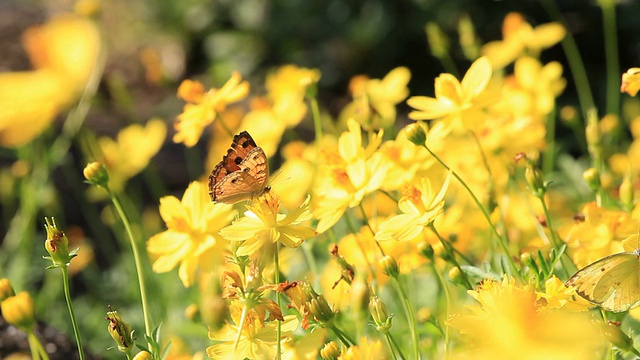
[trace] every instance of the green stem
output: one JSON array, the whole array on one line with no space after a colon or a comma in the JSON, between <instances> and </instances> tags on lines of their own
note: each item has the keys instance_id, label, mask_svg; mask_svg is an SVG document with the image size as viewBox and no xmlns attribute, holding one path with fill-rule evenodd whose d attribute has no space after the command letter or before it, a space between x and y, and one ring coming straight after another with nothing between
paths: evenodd
<instances>
[{"instance_id":1,"label":"green stem","mask_svg":"<svg viewBox=\"0 0 640 360\"><path fill-rule=\"evenodd\" d=\"M597 2L602 9L604 34L605 49L604 53L606 61L607 76L606 77L607 82L606 89L607 103L606 108L607 114L618 114L620 105L620 68L619 66L617 30L615 8L615 1L611 0L602 0Z\"/></svg>"},{"instance_id":2,"label":"green stem","mask_svg":"<svg viewBox=\"0 0 640 360\"><path fill-rule=\"evenodd\" d=\"M570 70L573 76L574 82L582 113L583 119L587 118L589 110L595 107L592 93L590 88L587 74L577 45L571 33L568 31L561 44L566 55ZM553 18L567 28L566 23L555 0L543 0L541 2L547 13ZM584 133L580 134L576 133L576 137L583 150L586 151L587 145L584 139ZM574 129L584 129L584 124L577 124Z\"/></svg>"},{"instance_id":3,"label":"green stem","mask_svg":"<svg viewBox=\"0 0 640 360\"><path fill-rule=\"evenodd\" d=\"M412 341L413 359L418 360L420 359L419 346L418 336L417 332L416 321L413 309L404 288L397 277L394 277L394 282L401 296L402 303L405 314L409 327L411 337Z\"/></svg>"},{"instance_id":4,"label":"green stem","mask_svg":"<svg viewBox=\"0 0 640 360\"><path fill-rule=\"evenodd\" d=\"M145 334L150 338L152 338L152 328L150 316L148 309L148 303L147 292L139 249L138 243L136 241L134 236L127 216L123 209L121 204L115 193L114 193L107 187L106 189L119 216L123 224L132 248L140 290L143 315L145 324Z\"/></svg>"},{"instance_id":5,"label":"green stem","mask_svg":"<svg viewBox=\"0 0 640 360\"><path fill-rule=\"evenodd\" d=\"M557 251L561 251L562 242L557 236L553 226L551 217L548 208L544 199L544 194L539 196L535 196L539 199L543 212L545 218L546 226L549 232L554 247ZM567 252L562 253L557 255L559 256L561 265L567 276L571 275L570 271L567 264L565 263L565 259L569 259L569 261L572 261L566 253ZM552 265L555 266L555 264Z\"/></svg>"},{"instance_id":6,"label":"green stem","mask_svg":"<svg viewBox=\"0 0 640 360\"><path fill-rule=\"evenodd\" d=\"M48 354L37 337L33 331L31 331L27 334L28 342L31 354L33 360L49 360Z\"/></svg>"},{"instance_id":7,"label":"green stem","mask_svg":"<svg viewBox=\"0 0 640 360\"><path fill-rule=\"evenodd\" d=\"M435 263L432 262L431 265L432 269L437 276L445 295L446 308L445 313L445 318L449 317L451 302L451 298L449 290L445 280L442 275L435 266ZM449 347L449 327L445 325L445 329L443 333L444 337L445 357L447 355Z\"/></svg>"},{"instance_id":8,"label":"green stem","mask_svg":"<svg viewBox=\"0 0 640 360\"><path fill-rule=\"evenodd\" d=\"M278 242L276 242L275 247L274 262L275 272L274 276L274 280L276 287L280 283L279 262L279 251ZM276 356L276 360L281 360L281 343L282 331L281 327L282 323L280 320L277 320L277 333ZM276 298L276 303L281 310L281 303L280 292L276 290L275 294Z\"/></svg>"},{"instance_id":9,"label":"green stem","mask_svg":"<svg viewBox=\"0 0 640 360\"><path fill-rule=\"evenodd\" d=\"M244 327L244 325L248 312L249 307L248 306L247 302L244 302L241 315L240 322L237 327L238 327L238 332L234 344L233 350L235 354L235 352L239 343Z\"/></svg>"},{"instance_id":10,"label":"green stem","mask_svg":"<svg viewBox=\"0 0 640 360\"><path fill-rule=\"evenodd\" d=\"M543 160L542 165L544 174L549 174L553 171L555 163L555 137L556 115L555 107L551 113L547 115L546 138L546 147L543 153Z\"/></svg>"},{"instance_id":11,"label":"green stem","mask_svg":"<svg viewBox=\"0 0 640 360\"><path fill-rule=\"evenodd\" d=\"M397 354L396 358L397 360L397 356L399 356L401 360L403 360L406 358L405 357L402 352L402 351L395 340L391 335L390 333L386 333L385 336L391 343L392 344L394 349L395 349L394 355Z\"/></svg>"},{"instance_id":12,"label":"green stem","mask_svg":"<svg viewBox=\"0 0 640 360\"><path fill-rule=\"evenodd\" d=\"M487 223L492 231L495 235L498 240L499 245L501 246L505 254L513 273L515 276L522 277L518 271L514 260L510 255L507 244L506 244L502 235L500 234L491 220L490 215L485 208L480 202L473 192L468 186L464 180L453 170L442 161L425 143L424 146L426 150L447 170L451 172L451 173L466 190L470 195L472 199L485 218Z\"/></svg>"},{"instance_id":13,"label":"green stem","mask_svg":"<svg viewBox=\"0 0 640 360\"><path fill-rule=\"evenodd\" d=\"M326 325L338 338L344 345L348 347L352 346L356 344L356 342L352 339L345 333L342 330L331 323Z\"/></svg>"},{"instance_id":14,"label":"green stem","mask_svg":"<svg viewBox=\"0 0 640 360\"><path fill-rule=\"evenodd\" d=\"M465 272L463 270L455 257L454 250L453 246L445 239L441 236L433 224L431 223L427 225L431 231L436 235L445 249L449 252L452 264L457 267L460 272L462 278L467 288L472 291L473 287Z\"/></svg>"},{"instance_id":15,"label":"green stem","mask_svg":"<svg viewBox=\"0 0 640 360\"><path fill-rule=\"evenodd\" d=\"M65 298L70 316L75 338L78 348L79 356L80 360L84 360L84 351L81 338L79 329L77 323L76 317L73 309L69 287L69 283L68 266L61 266L60 269L62 273L63 277L63 286Z\"/></svg>"}]
</instances>

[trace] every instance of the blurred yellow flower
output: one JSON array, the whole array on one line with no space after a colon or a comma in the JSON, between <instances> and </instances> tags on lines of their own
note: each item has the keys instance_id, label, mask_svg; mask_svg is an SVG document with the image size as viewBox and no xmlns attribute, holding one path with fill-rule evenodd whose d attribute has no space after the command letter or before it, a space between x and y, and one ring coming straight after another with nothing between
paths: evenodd
<instances>
[{"instance_id":1,"label":"blurred yellow flower","mask_svg":"<svg viewBox=\"0 0 640 360\"><path fill-rule=\"evenodd\" d=\"M102 162L107 167L109 176L109 185L112 190L117 191L121 190L125 182L141 171L146 167L153 156L159 151L165 140L167 131L167 127L164 121L158 118L154 118L149 120L145 126L138 124L129 125L119 131L115 140L105 136L98 139L98 143L102 157Z\"/></svg>"},{"instance_id":2,"label":"blurred yellow flower","mask_svg":"<svg viewBox=\"0 0 640 360\"><path fill-rule=\"evenodd\" d=\"M272 321L265 325L259 321L250 319L244 323L244 326L240 330L237 325L228 324L218 331L209 331L209 338L219 343L206 348L209 357L222 360L251 359L274 359L276 355L277 342L286 343L293 335L293 331L297 329L299 322L295 315L286 315L281 325L281 338L277 339L277 321Z\"/></svg>"},{"instance_id":3,"label":"blurred yellow flower","mask_svg":"<svg viewBox=\"0 0 640 360\"><path fill-rule=\"evenodd\" d=\"M565 237L565 241L568 246L570 256L577 267L581 268L606 256L623 251L621 241L636 233L638 229L638 225L637 221L624 211L608 210L597 206L594 201L585 205L582 210L584 217L584 221L580 221L573 224Z\"/></svg>"},{"instance_id":4,"label":"blurred yellow flower","mask_svg":"<svg viewBox=\"0 0 640 360\"><path fill-rule=\"evenodd\" d=\"M344 351L338 358L338 360L382 360L387 359L387 355L384 351L381 342L377 340L372 340L362 337L357 345L351 346Z\"/></svg>"},{"instance_id":5,"label":"blurred yellow flower","mask_svg":"<svg viewBox=\"0 0 640 360\"><path fill-rule=\"evenodd\" d=\"M197 81L187 80L183 81L178 89L177 96L188 102L185 105L181 114L177 116L174 126L176 133L173 138L174 143L182 143L188 147L194 146L200 138L205 128L213 122L219 115L219 113L225 111L227 105L237 102L245 98L249 92L249 85L247 81L241 81L241 75L237 72L233 72L231 77L221 88L217 89L213 88L205 92L203 85Z\"/></svg>"},{"instance_id":6,"label":"blurred yellow flower","mask_svg":"<svg viewBox=\"0 0 640 360\"><path fill-rule=\"evenodd\" d=\"M327 330L321 327L317 327L308 334L301 338L295 339L288 338L283 344L283 349L282 360L316 360L319 352L327 336Z\"/></svg>"},{"instance_id":7,"label":"blurred yellow flower","mask_svg":"<svg viewBox=\"0 0 640 360\"><path fill-rule=\"evenodd\" d=\"M561 41L566 36L566 31L562 25L554 22L540 25L533 28L520 13L512 12L505 17L502 28L503 40L489 42L482 47L481 51L490 61L494 69L499 69L504 67L512 62L525 52L531 56L538 57L541 51L554 45Z\"/></svg>"},{"instance_id":8,"label":"blurred yellow flower","mask_svg":"<svg viewBox=\"0 0 640 360\"><path fill-rule=\"evenodd\" d=\"M492 75L491 65L489 61L486 57L481 57L473 63L461 81L458 81L453 75L446 73L442 74L435 79L435 98L423 96L413 96L407 100L407 104L416 110L409 113L409 117L414 120L431 120L446 117L451 119L447 120L455 127L460 126L464 112L470 111L474 110L474 102L486 88Z\"/></svg>"},{"instance_id":9,"label":"blurred yellow flower","mask_svg":"<svg viewBox=\"0 0 640 360\"><path fill-rule=\"evenodd\" d=\"M393 124L396 118L396 105L406 99L409 94L408 84L411 76L409 69L405 67L397 67L389 72L383 79L370 79L365 76L359 76L352 78L350 85L350 89L353 101L342 110L340 114L340 118L343 122L350 118L354 118L364 127L368 129L379 128L386 128Z\"/></svg>"},{"instance_id":10,"label":"blurred yellow flower","mask_svg":"<svg viewBox=\"0 0 640 360\"><path fill-rule=\"evenodd\" d=\"M640 68L635 67L630 69L622 75L620 91L628 94L631 96L635 96L640 89Z\"/></svg>"},{"instance_id":11,"label":"blurred yellow flower","mask_svg":"<svg viewBox=\"0 0 640 360\"><path fill-rule=\"evenodd\" d=\"M34 300L27 291L22 291L12 296L8 297L0 302L0 310L5 321L10 324L15 326L21 330L28 333L32 332L36 324L35 315L35 307Z\"/></svg>"},{"instance_id":12,"label":"blurred yellow flower","mask_svg":"<svg viewBox=\"0 0 640 360\"><path fill-rule=\"evenodd\" d=\"M478 305L468 306L464 314L456 314L447 321L447 325L460 330L462 346L454 351L452 358L459 359L493 359L497 358L512 359L590 359L603 350L604 342L597 324L589 312L572 312L562 309L550 309L536 301L536 295L531 285L521 287L516 285L513 278L505 276L502 281L484 280L477 289L466 292L477 301Z\"/></svg>"},{"instance_id":13,"label":"blurred yellow flower","mask_svg":"<svg viewBox=\"0 0 640 360\"><path fill-rule=\"evenodd\" d=\"M210 271L223 263L225 255L229 253L228 244L217 232L226 225L235 217L236 213L230 205L210 202L207 185L199 182L192 182L186 190L181 201L173 196L166 196L160 199L160 213L167 226L167 230L150 238L147 243L147 250L154 259L153 270L159 273L168 272L180 263L179 276L184 286L189 287L194 281L197 268Z\"/></svg>"},{"instance_id":14,"label":"blurred yellow flower","mask_svg":"<svg viewBox=\"0 0 640 360\"><path fill-rule=\"evenodd\" d=\"M308 207L309 197L297 208L286 215L278 213L281 202L272 192L266 192L252 202L244 216L237 220L231 225L221 230L220 235L230 241L244 241L237 249L236 255L240 256L253 254L264 246L278 242L285 246L294 248L300 245L302 241L316 236L316 232L309 226L300 225L300 223L311 219L311 214Z\"/></svg>"},{"instance_id":15,"label":"blurred yellow flower","mask_svg":"<svg viewBox=\"0 0 640 360\"><path fill-rule=\"evenodd\" d=\"M71 105L85 87L96 67L100 50L100 34L94 22L82 17L73 15L62 15L52 19L43 25L30 28L23 34L23 44L36 71L0 73L0 146L16 147L26 144L48 127L54 119L56 115Z\"/></svg>"},{"instance_id":16,"label":"blurred yellow flower","mask_svg":"<svg viewBox=\"0 0 640 360\"><path fill-rule=\"evenodd\" d=\"M347 208L351 208L359 205L364 196L380 188L389 164L385 160L381 153L377 151L382 139L382 131L375 133L371 133L366 147L362 148L362 137L360 125L352 118L347 123L348 131L342 133L339 139L337 152L332 148L323 148L324 152L321 156L318 173L314 190L314 217L319 220L316 230L321 233L327 230L337 222Z\"/></svg>"},{"instance_id":17,"label":"blurred yellow flower","mask_svg":"<svg viewBox=\"0 0 640 360\"><path fill-rule=\"evenodd\" d=\"M587 311L594 306L581 297L577 295L574 287L566 287L564 283L554 275L545 282L545 292L540 291L536 292L536 297L537 301L544 300L542 308L547 310L563 308L563 309L576 312L581 311Z\"/></svg>"},{"instance_id":18,"label":"blurred yellow flower","mask_svg":"<svg viewBox=\"0 0 640 360\"><path fill-rule=\"evenodd\" d=\"M382 154L389 165L382 187L387 191L396 190L400 190L405 184L413 182L418 177L422 177L427 176L428 170L435 163L435 159L431 156L425 148L421 146L417 146L407 138L406 126L398 134L395 140L391 140L383 142L379 151ZM419 126L426 126L422 124Z\"/></svg>"}]
</instances>

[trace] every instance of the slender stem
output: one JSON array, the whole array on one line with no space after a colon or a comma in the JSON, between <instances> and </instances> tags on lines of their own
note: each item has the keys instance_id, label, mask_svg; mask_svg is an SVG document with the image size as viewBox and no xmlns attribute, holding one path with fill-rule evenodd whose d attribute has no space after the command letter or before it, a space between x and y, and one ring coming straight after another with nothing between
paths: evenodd
<instances>
[{"instance_id":1,"label":"slender stem","mask_svg":"<svg viewBox=\"0 0 640 360\"><path fill-rule=\"evenodd\" d=\"M432 262L431 265L432 269L437 276L445 295L446 308L445 313L445 318L449 317L451 302L451 298L449 290L445 280L442 275L435 266L435 263ZM447 356L449 347L449 327L445 325L444 335L445 357Z\"/></svg>"},{"instance_id":2,"label":"slender stem","mask_svg":"<svg viewBox=\"0 0 640 360\"><path fill-rule=\"evenodd\" d=\"M80 334L72 304L70 292L69 287L69 281L68 266L61 266L60 269L62 273L63 279L63 287L65 298L70 316L75 338L78 348L79 356L80 360L84 360L84 351Z\"/></svg>"},{"instance_id":3,"label":"slender stem","mask_svg":"<svg viewBox=\"0 0 640 360\"><path fill-rule=\"evenodd\" d=\"M108 187L106 189L119 216L123 224L131 245L133 253L137 276L139 284L141 297L143 315L145 324L145 333L150 339L152 336L152 328L150 316L148 309L148 305L147 288L145 284L143 269L138 244L135 239L127 216L122 207L120 202L115 193L113 193Z\"/></svg>"},{"instance_id":4,"label":"slender stem","mask_svg":"<svg viewBox=\"0 0 640 360\"><path fill-rule=\"evenodd\" d=\"M397 349L395 345L392 341L390 334L388 332L384 334L384 339L388 349L392 353L393 359L397 359L402 356L399 354Z\"/></svg>"},{"instance_id":5,"label":"slender stem","mask_svg":"<svg viewBox=\"0 0 640 360\"><path fill-rule=\"evenodd\" d=\"M30 331L27 335L29 347L33 360L49 360L48 354L37 337L33 331Z\"/></svg>"},{"instance_id":6,"label":"slender stem","mask_svg":"<svg viewBox=\"0 0 640 360\"><path fill-rule=\"evenodd\" d=\"M605 49L604 53L606 61L607 74L606 79L607 80L606 91L607 101L606 110L608 114L618 114L620 105L620 93L619 89L620 83L620 72L618 50L618 45L615 6L615 1L611 0L596 1L602 8Z\"/></svg>"},{"instance_id":7,"label":"slender stem","mask_svg":"<svg viewBox=\"0 0 640 360\"><path fill-rule=\"evenodd\" d=\"M275 269L274 280L276 287L280 283L279 264L279 252L278 241L275 245L274 260L274 265ZM277 334L276 355L276 359L279 360L281 359L281 341L282 331L281 327L282 323L278 318L277 323ZM275 294L276 298L276 302L279 308L281 308L281 303L280 292L276 290Z\"/></svg>"},{"instance_id":8,"label":"slender stem","mask_svg":"<svg viewBox=\"0 0 640 360\"><path fill-rule=\"evenodd\" d=\"M456 267L457 267L460 272L462 279L469 290L473 289L472 285L466 274L460 266L456 258L453 250L453 246L441 236L432 223L431 222L428 226L432 232L436 235L445 249L450 253L451 263Z\"/></svg>"},{"instance_id":9,"label":"slender stem","mask_svg":"<svg viewBox=\"0 0 640 360\"><path fill-rule=\"evenodd\" d=\"M356 344L356 342L352 339L345 333L339 328L332 323L326 325L340 340L344 345L348 347L352 346Z\"/></svg>"},{"instance_id":10,"label":"slender stem","mask_svg":"<svg viewBox=\"0 0 640 360\"><path fill-rule=\"evenodd\" d=\"M423 145L432 156L447 170L451 172L451 173L466 190L470 195L472 199L485 218L487 223L497 238L499 244L502 248L505 254L511 268L514 274L519 277L521 276L517 269L516 265L513 259L510 255L507 245L504 240L503 236L500 234L491 220L490 215L485 208L480 202L473 192L468 186L464 180L453 170L448 166L426 145Z\"/></svg>"},{"instance_id":11,"label":"slender stem","mask_svg":"<svg viewBox=\"0 0 640 360\"><path fill-rule=\"evenodd\" d=\"M543 173L548 174L552 172L555 164L555 137L556 115L555 107L551 113L547 115L546 138L546 147L543 153L543 160L542 164L543 168Z\"/></svg>"},{"instance_id":12,"label":"slender stem","mask_svg":"<svg viewBox=\"0 0 640 360\"><path fill-rule=\"evenodd\" d=\"M544 199L544 194L539 196L535 196L539 199L542 208L546 223L547 228L550 234L554 247L558 251L560 251L562 245L562 241L558 238L553 226L551 217L548 208ZM568 255L564 251L562 254L558 254L563 269L568 276L572 273L568 270L568 266L565 262L565 258L569 259L569 261L572 261Z\"/></svg>"},{"instance_id":13,"label":"slender stem","mask_svg":"<svg viewBox=\"0 0 640 360\"><path fill-rule=\"evenodd\" d=\"M321 116L318 103L316 97L309 97L309 100L311 108L314 126L315 138L316 146L318 155L320 153L321 147L322 131ZM316 157L317 161L319 158L317 155Z\"/></svg>"},{"instance_id":14,"label":"slender stem","mask_svg":"<svg viewBox=\"0 0 640 360\"><path fill-rule=\"evenodd\" d=\"M359 205L362 215L365 224L371 232L373 234L375 234L375 232L371 226L369 222L364 208L361 201ZM383 257L385 253L383 249L377 240L376 241L374 237L374 241L377 247L380 251Z\"/></svg>"},{"instance_id":15,"label":"slender stem","mask_svg":"<svg viewBox=\"0 0 640 360\"><path fill-rule=\"evenodd\" d=\"M239 343L244 327L244 325L248 312L249 307L247 303L248 302L244 302L241 315L240 322L237 327L238 327L238 330L235 342L234 343L233 350L235 354L235 352Z\"/></svg>"},{"instance_id":16,"label":"slender stem","mask_svg":"<svg viewBox=\"0 0 640 360\"><path fill-rule=\"evenodd\" d=\"M589 84L587 73L577 45L571 33L568 31L561 44L567 57L568 64L573 76L575 86L580 105L581 111L584 119L588 118L588 113L590 109L594 108L594 102L592 93ZM541 3L549 15L567 28L566 23L555 0L543 0ZM576 137L583 150L586 151L587 147L583 134L576 133ZM581 124L577 124L574 129L582 129L585 127Z\"/></svg>"},{"instance_id":17,"label":"slender stem","mask_svg":"<svg viewBox=\"0 0 640 360\"><path fill-rule=\"evenodd\" d=\"M420 360L419 344L415 318L413 309L408 297L404 288L397 277L394 277L394 282L401 296L402 303L405 314L409 327L411 337L412 341L413 359Z\"/></svg>"},{"instance_id":18,"label":"slender stem","mask_svg":"<svg viewBox=\"0 0 640 360\"><path fill-rule=\"evenodd\" d=\"M389 340L392 344L395 350L395 351L394 355L396 352L398 356L399 354L400 359L404 360L405 358L405 357L402 352L402 351L393 337L390 333L386 333L385 335Z\"/></svg>"}]
</instances>

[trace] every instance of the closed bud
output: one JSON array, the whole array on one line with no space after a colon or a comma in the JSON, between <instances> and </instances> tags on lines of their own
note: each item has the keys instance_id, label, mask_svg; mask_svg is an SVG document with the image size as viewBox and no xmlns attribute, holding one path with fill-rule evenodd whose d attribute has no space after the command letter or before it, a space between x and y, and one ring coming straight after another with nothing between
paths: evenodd
<instances>
[{"instance_id":1,"label":"closed bud","mask_svg":"<svg viewBox=\"0 0 640 360\"><path fill-rule=\"evenodd\" d=\"M309 301L309 308L311 312L318 321L322 323L328 323L332 321L335 314L326 301L322 295L318 295L317 297Z\"/></svg>"},{"instance_id":2,"label":"closed bud","mask_svg":"<svg viewBox=\"0 0 640 360\"><path fill-rule=\"evenodd\" d=\"M584 171L583 176L583 178L591 190L595 192L598 192L601 186L600 176L600 172L596 169L592 167Z\"/></svg>"},{"instance_id":3,"label":"closed bud","mask_svg":"<svg viewBox=\"0 0 640 360\"><path fill-rule=\"evenodd\" d=\"M406 126L404 130L408 139L416 145L421 146L425 146L426 138L426 132L422 124L415 122L417 123L412 123Z\"/></svg>"},{"instance_id":4,"label":"closed bud","mask_svg":"<svg viewBox=\"0 0 640 360\"><path fill-rule=\"evenodd\" d=\"M6 322L15 326L25 332L29 333L33 331L35 324L35 308L33 299L28 292L23 291L13 296L11 296L3 300L0 304L2 315Z\"/></svg>"},{"instance_id":5,"label":"closed bud","mask_svg":"<svg viewBox=\"0 0 640 360\"><path fill-rule=\"evenodd\" d=\"M447 56L449 45L448 39L444 33L441 29L435 22L430 22L426 25L425 29L429 46L433 55L437 58L441 59Z\"/></svg>"},{"instance_id":6,"label":"closed bud","mask_svg":"<svg viewBox=\"0 0 640 360\"><path fill-rule=\"evenodd\" d=\"M194 322L199 321L200 317L200 312L199 308L197 304L189 304L185 309L185 310L184 314L187 319Z\"/></svg>"},{"instance_id":7,"label":"closed bud","mask_svg":"<svg viewBox=\"0 0 640 360\"><path fill-rule=\"evenodd\" d=\"M51 260L53 264L52 267L57 267L68 266L72 258L76 256L75 251L69 254L69 249L68 247L69 241L64 232L58 229L54 218L45 218L45 228L47 235L45 242L45 247L50 256L44 258Z\"/></svg>"},{"instance_id":8,"label":"closed bud","mask_svg":"<svg viewBox=\"0 0 640 360\"><path fill-rule=\"evenodd\" d=\"M603 333L609 342L618 348L628 352L635 352L632 339L620 329L619 324L610 321L606 323L601 323Z\"/></svg>"},{"instance_id":9,"label":"closed bud","mask_svg":"<svg viewBox=\"0 0 640 360\"><path fill-rule=\"evenodd\" d=\"M9 297L14 296L15 296L15 293L12 287L10 280L6 278L2 278L1 280L0 278L0 301L2 301Z\"/></svg>"},{"instance_id":10,"label":"closed bud","mask_svg":"<svg viewBox=\"0 0 640 360\"><path fill-rule=\"evenodd\" d=\"M452 267L448 272L448 276L451 281L455 283L460 283L461 281L461 273L459 268L457 267Z\"/></svg>"},{"instance_id":11,"label":"closed bud","mask_svg":"<svg viewBox=\"0 0 640 360\"><path fill-rule=\"evenodd\" d=\"M533 193L537 196L542 196L546 191L546 187L542 173L539 168L531 164L525 169L525 178L529 187Z\"/></svg>"},{"instance_id":12,"label":"closed bud","mask_svg":"<svg viewBox=\"0 0 640 360\"><path fill-rule=\"evenodd\" d=\"M102 163L98 162L92 162L87 165L83 170L83 174L88 183L92 185L106 188L108 184L109 178L107 171L105 167Z\"/></svg>"},{"instance_id":13,"label":"closed bud","mask_svg":"<svg viewBox=\"0 0 640 360\"><path fill-rule=\"evenodd\" d=\"M427 259L432 260L434 259L434 253L435 253L433 248L428 242L424 241L417 245L418 253Z\"/></svg>"},{"instance_id":14,"label":"closed bud","mask_svg":"<svg viewBox=\"0 0 640 360\"><path fill-rule=\"evenodd\" d=\"M391 316L389 316L386 306L379 297L373 296L369 304L369 310L373 319L376 330L383 333L387 333L391 327Z\"/></svg>"},{"instance_id":15,"label":"closed bud","mask_svg":"<svg viewBox=\"0 0 640 360\"><path fill-rule=\"evenodd\" d=\"M333 341L328 342L330 343L325 344L321 350L320 349L320 354L323 360L336 360L341 354L341 352L337 343Z\"/></svg>"},{"instance_id":16,"label":"closed bud","mask_svg":"<svg viewBox=\"0 0 640 360\"><path fill-rule=\"evenodd\" d=\"M379 260L379 264L385 274L391 277L396 278L399 274L399 268L397 263L395 259L389 255L385 255L384 257Z\"/></svg>"},{"instance_id":17,"label":"closed bud","mask_svg":"<svg viewBox=\"0 0 640 360\"><path fill-rule=\"evenodd\" d=\"M111 336L116 343L119 350L129 355L133 347L133 332L130 325L122 320L120 316L117 311L110 310L107 314L105 320L109 320L108 331Z\"/></svg>"},{"instance_id":18,"label":"closed bud","mask_svg":"<svg viewBox=\"0 0 640 360\"><path fill-rule=\"evenodd\" d=\"M139 351L133 358L133 360L152 360L153 358L151 354L149 352L145 351Z\"/></svg>"}]
</instances>

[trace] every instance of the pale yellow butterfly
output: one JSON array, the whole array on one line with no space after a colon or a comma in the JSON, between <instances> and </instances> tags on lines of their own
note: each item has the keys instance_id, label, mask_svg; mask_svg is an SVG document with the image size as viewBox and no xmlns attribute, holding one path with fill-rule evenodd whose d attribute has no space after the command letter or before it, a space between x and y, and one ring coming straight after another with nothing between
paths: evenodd
<instances>
[{"instance_id":1,"label":"pale yellow butterfly","mask_svg":"<svg viewBox=\"0 0 640 360\"><path fill-rule=\"evenodd\" d=\"M249 200L260 195L269 189L265 187L269 173L268 162L266 155L262 149L258 147L248 132L244 131L234 136L233 141L229 150L220 163L214 168L209 177L209 193L212 201L230 204L245 200Z\"/></svg>"},{"instance_id":2,"label":"pale yellow butterfly","mask_svg":"<svg viewBox=\"0 0 640 360\"><path fill-rule=\"evenodd\" d=\"M626 311L640 304L640 247L634 251L618 253L605 257L590 264L578 271L566 282L566 286L575 286L576 293L590 302L598 305L604 309L615 312Z\"/></svg>"}]
</instances>

